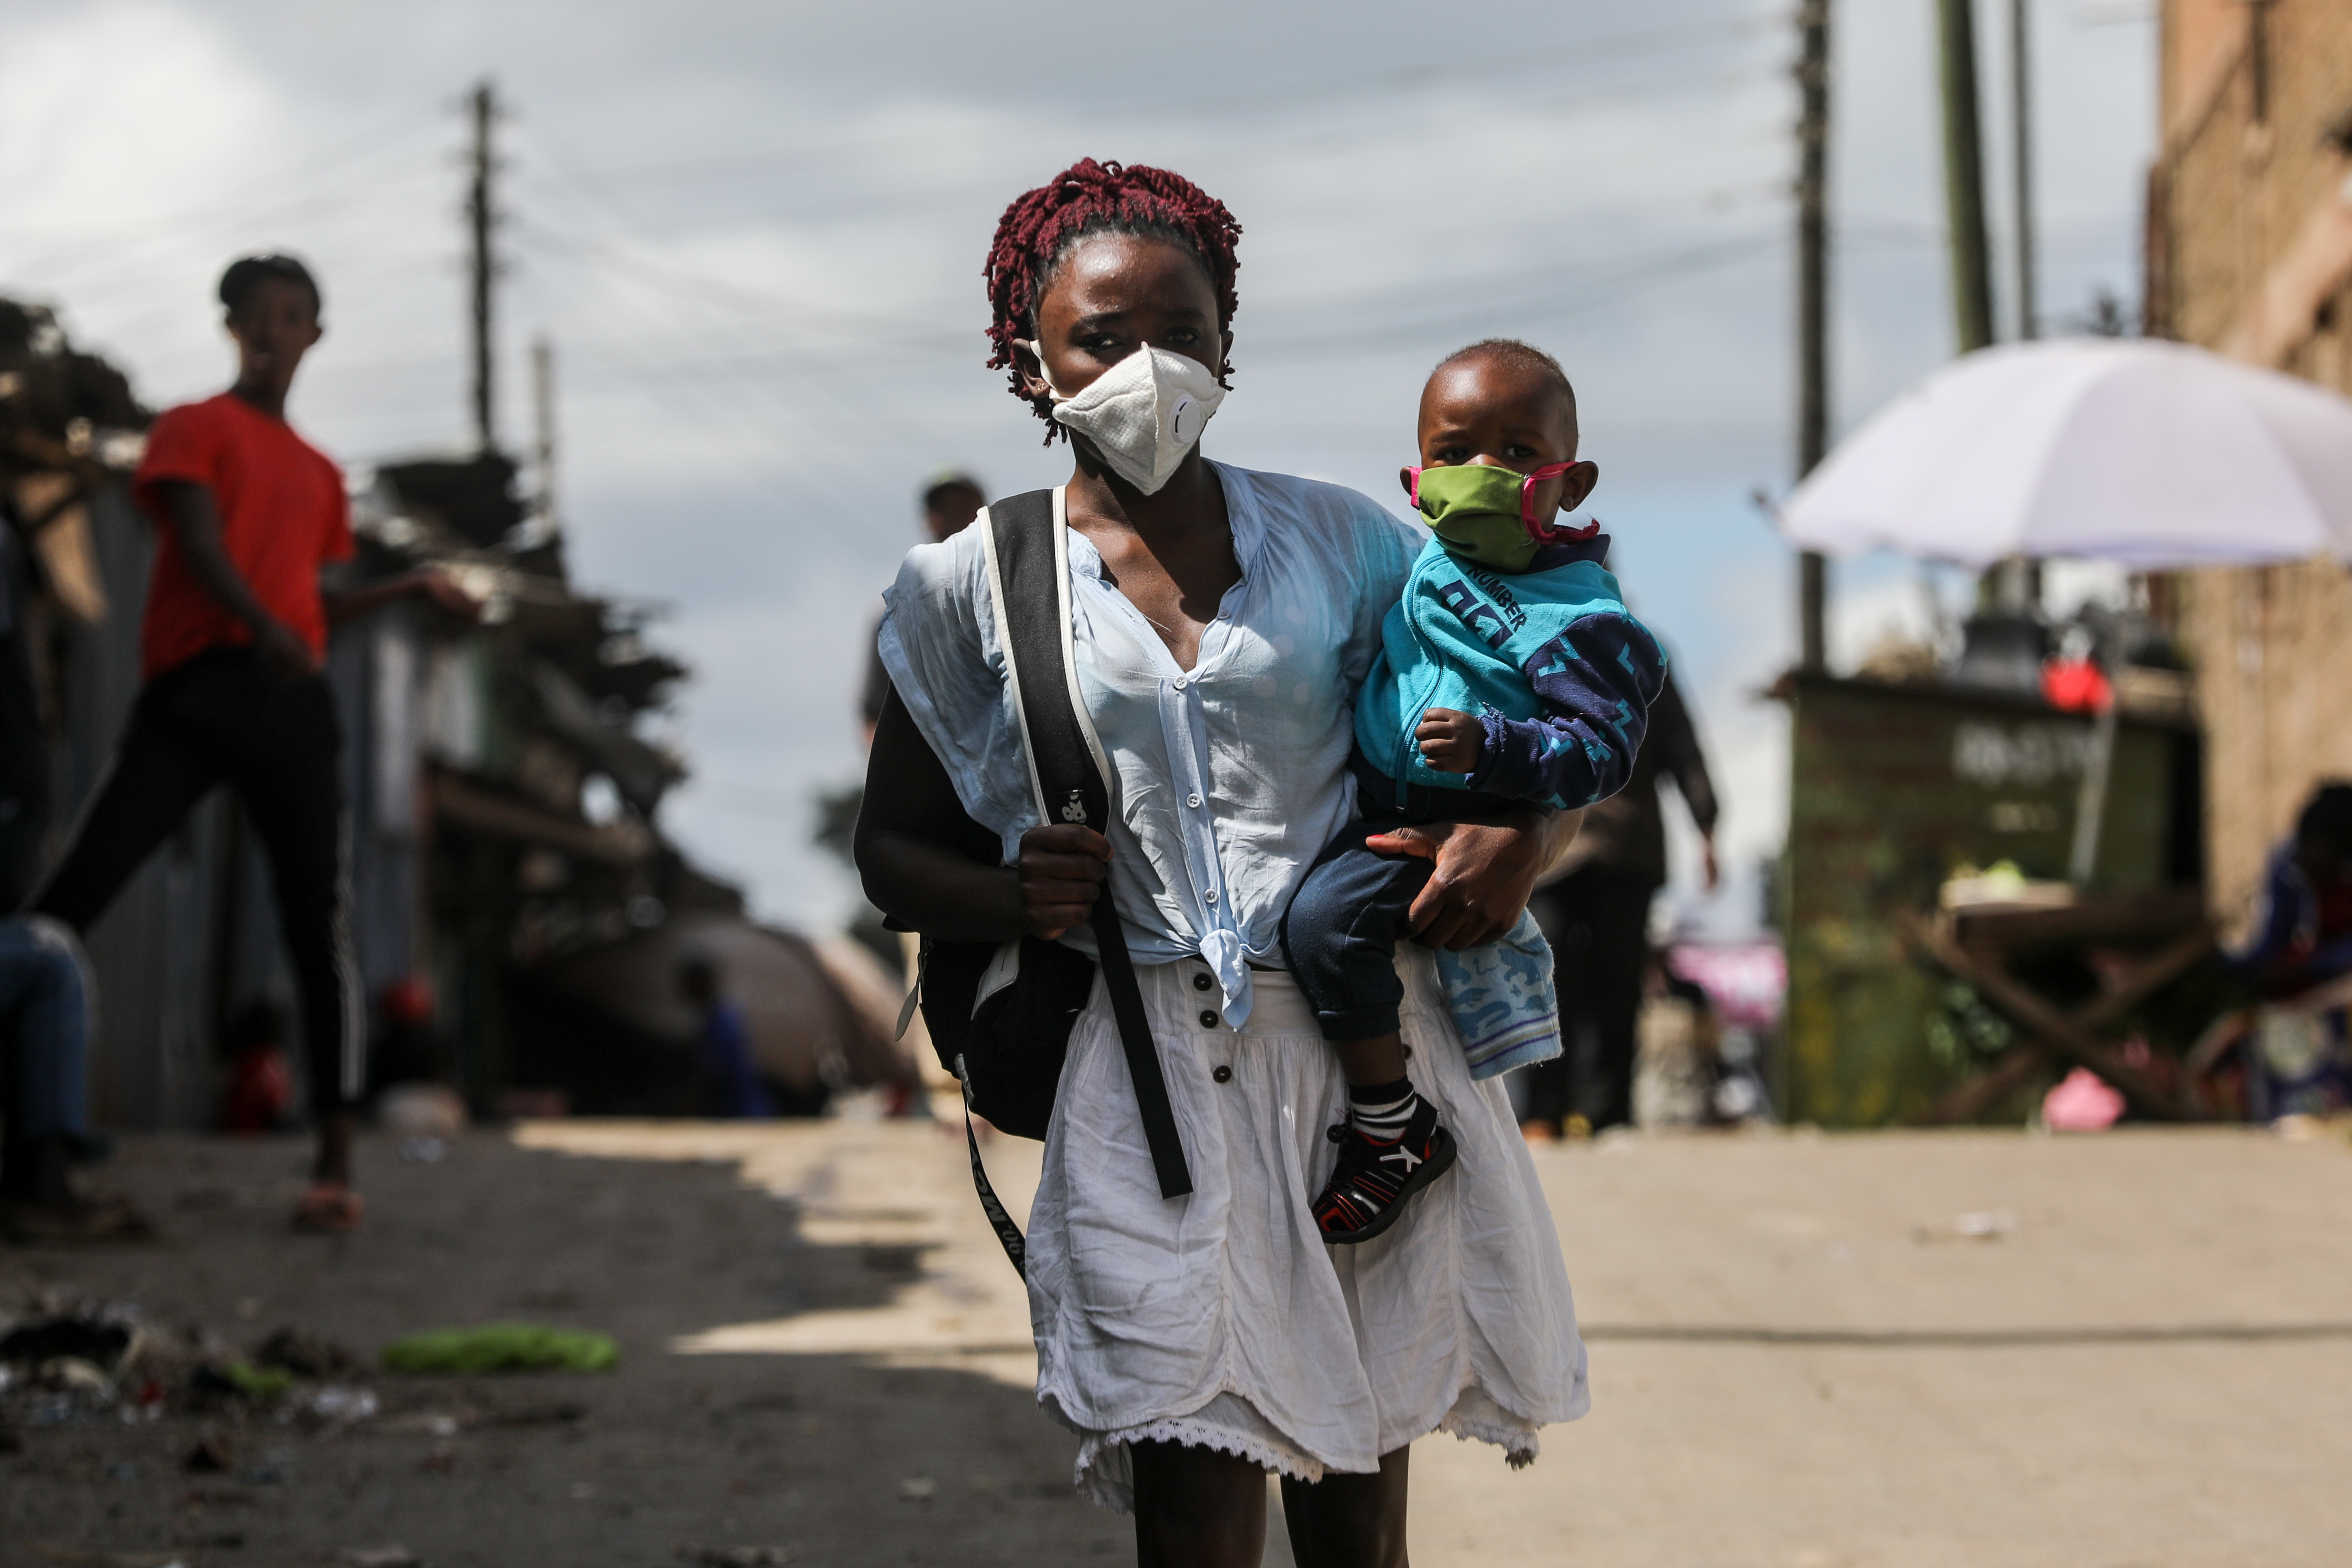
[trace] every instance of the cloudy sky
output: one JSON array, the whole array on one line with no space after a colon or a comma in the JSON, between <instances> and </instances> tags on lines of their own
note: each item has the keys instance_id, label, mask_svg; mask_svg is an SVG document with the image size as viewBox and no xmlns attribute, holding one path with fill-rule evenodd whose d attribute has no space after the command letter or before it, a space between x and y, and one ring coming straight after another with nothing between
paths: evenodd
<instances>
[{"instance_id":1,"label":"cloudy sky","mask_svg":"<svg viewBox=\"0 0 2352 1568\"><path fill-rule=\"evenodd\" d=\"M466 444L460 98L486 76L502 95L501 435L528 435L526 344L547 337L559 360L560 488L576 575L589 587L664 605L656 633L698 671L667 723L696 774L666 809L670 830L776 920L822 927L851 907L850 881L808 844L810 796L862 771L851 698L877 595L915 532L913 491L942 465L971 468L999 494L1054 480L1066 469L982 360L980 263L1003 203L1082 154L1176 167L1223 199L1244 225L1235 385L1205 444L1221 459L1345 481L1393 506L1420 380L1443 352L1489 332L1529 337L1570 365L1628 595L1675 650L1716 756L1732 889L1682 907L1727 931L1753 921L1756 864L1779 844L1786 793L1783 725L1755 694L1792 655L1792 564L1749 497L1790 483L1790 5L1752 0L1326 5L1219 0L1171 8L589 0L0 4L0 291L54 304L78 342L111 355L155 405L217 391L229 364L208 291L227 256L266 247L302 253L325 279L331 334L295 392L294 419L349 465ZM1845 429L1950 354L1930 0L1841 0L1836 11L1834 412ZM2135 301L2140 177L2154 140L2152 9L2127 0L2032 0L2044 330L2073 330L2101 289ZM1841 565L1833 643L1841 658L1926 613L1916 569L1876 559ZM1993 165L2007 170L2006 6L1980 5Z\"/></svg>"}]
</instances>

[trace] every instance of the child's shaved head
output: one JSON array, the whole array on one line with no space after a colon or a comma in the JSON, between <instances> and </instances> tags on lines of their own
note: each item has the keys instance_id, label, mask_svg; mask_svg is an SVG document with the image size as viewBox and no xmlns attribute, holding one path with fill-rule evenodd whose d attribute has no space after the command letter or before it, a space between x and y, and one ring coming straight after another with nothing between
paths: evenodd
<instances>
[{"instance_id":1,"label":"child's shaved head","mask_svg":"<svg viewBox=\"0 0 2352 1568\"><path fill-rule=\"evenodd\" d=\"M1458 362L1476 356L1490 356L1520 368L1546 375L1556 383L1560 392L1574 401L1573 388L1563 368L1552 355L1521 340L1503 338L1489 338L1471 343L1450 353L1434 368L1441 370Z\"/></svg>"},{"instance_id":2,"label":"child's shaved head","mask_svg":"<svg viewBox=\"0 0 2352 1568\"><path fill-rule=\"evenodd\" d=\"M1482 359L1549 383L1557 390L1567 424L1570 449L1574 450L1578 427L1577 404L1573 386L1557 358L1522 340L1491 337L1467 345L1444 357L1433 371L1431 379L1433 383L1444 372L1465 361Z\"/></svg>"}]
</instances>

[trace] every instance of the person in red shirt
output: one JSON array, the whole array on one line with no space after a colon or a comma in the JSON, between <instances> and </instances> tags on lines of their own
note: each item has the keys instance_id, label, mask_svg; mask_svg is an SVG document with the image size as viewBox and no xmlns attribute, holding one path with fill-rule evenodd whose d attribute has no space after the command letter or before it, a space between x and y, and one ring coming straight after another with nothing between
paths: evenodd
<instances>
[{"instance_id":1,"label":"person in red shirt","mask_svg":"<svg viewBox=\"0 0 2352 1568\"><path fill-rule=\"evenodd\" d=\"M321 668L329 626L415 594L470 616L473 602L442 574L427 569L344 591L322 591L320 571L354 554L341 472L285 421L286 395L303 356L321 338L320 289L308 269L292 257L262 254L232 263L217 289L238 354L238 376L229 392L166 411L154 424L132 490L159 533L142 630L142 685L105 780L61 860L28 907L83 931L104 911L128 879L216 785L234 788L267 854L285 942L299 990L310 1103L320 1138L312 1184L295 1216L306 1227L349 1229L361 1216L350 1163L353 1103L364 1085L358 981L348 933L340 731Z\"/></svg>"}]
</instances>

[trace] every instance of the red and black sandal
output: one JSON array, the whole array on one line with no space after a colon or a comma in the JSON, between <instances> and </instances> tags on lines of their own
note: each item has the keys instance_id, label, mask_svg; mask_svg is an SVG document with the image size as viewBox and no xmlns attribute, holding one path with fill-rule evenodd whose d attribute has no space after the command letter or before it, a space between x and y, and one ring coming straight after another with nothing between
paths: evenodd
<instances>
[{"instance_id":1,"label":"red and black sandal","mask_svg":"<svg viewBox=\"0 0 2352 1568\"><path fill-rule=\"evenodd\" d=\"M1330 1127L1326 1136L1339 1148L1337 1163L1328 1182L1310 1207L1318 1227L1327 1244L1357 1244L1379 1236L1397 1221L1406 1200L1444 1175L1456 1161L1457 1149L1452 1135L1437 1122L1434 1106L1424 1097L1403 1133L1394 1140L1374 1139L1349 1122Z\"/></svg>"}]
</instances>

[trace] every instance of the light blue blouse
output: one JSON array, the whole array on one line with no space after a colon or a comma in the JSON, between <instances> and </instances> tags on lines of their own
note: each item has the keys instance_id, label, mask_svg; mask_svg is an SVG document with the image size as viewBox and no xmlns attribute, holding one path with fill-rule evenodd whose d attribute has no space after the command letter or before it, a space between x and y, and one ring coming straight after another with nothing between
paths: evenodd
<instances>
[{"instance_id":1,"label":"light blue blouse","mask_svg":"<svg viewBox=\"0 0 2352 1568\"><path fill-rule=\"evenodd\" d=\"M1105 576L1100 554L1075 530L1068 538L1075 662L1090 715L1117 775L1109 889L1137 962L1150 963L1200 954L1221 982L1228 1022L1244 1025L1251 1010L1250 963L1283 967L1279 921L1305 873L1354 807L1349 768L1354 697L1381 644L1381 628L1426 536L1357 492L1328 483L1212 464L1223 487L1241 578L1224 595L1192 671L1181 670L1152 626ZM891 679L972 818L999 834L1008 862L1024 833L1039 823L990 603L978 527L911 551L887 597L879 649ZM1091 952L1083 926L1063 940Z\"/></svg>"}]
</instances>

